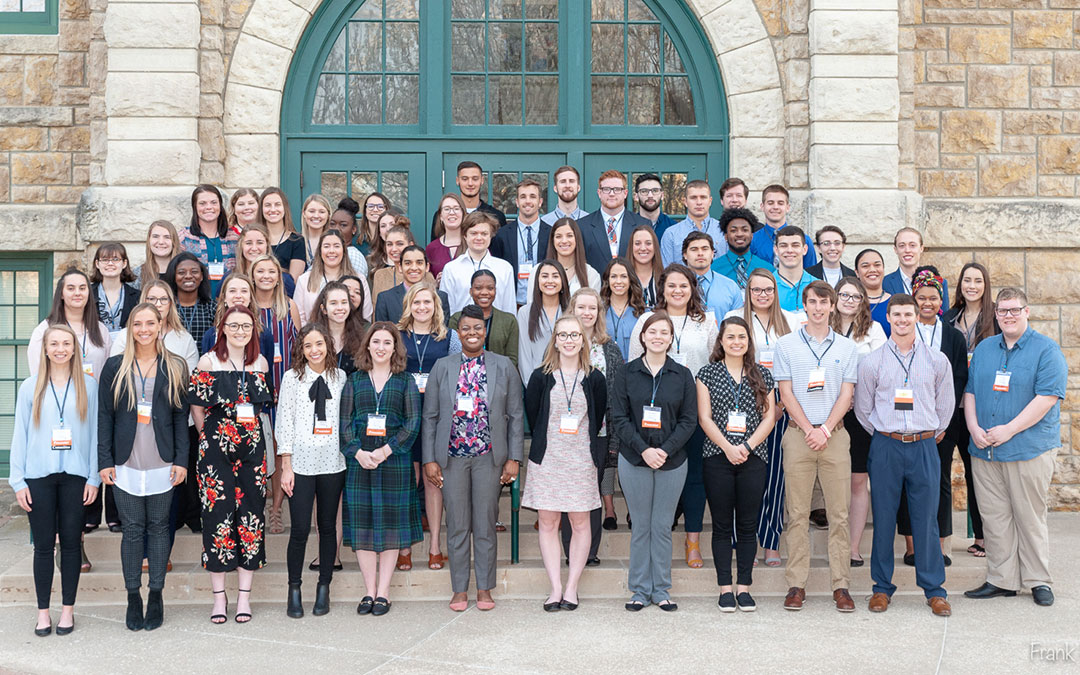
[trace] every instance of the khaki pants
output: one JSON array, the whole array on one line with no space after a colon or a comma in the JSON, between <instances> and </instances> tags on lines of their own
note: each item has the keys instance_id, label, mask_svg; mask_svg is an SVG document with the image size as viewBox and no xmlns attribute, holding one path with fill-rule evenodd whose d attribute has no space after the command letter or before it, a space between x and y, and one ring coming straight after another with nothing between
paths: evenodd
<instances>
[{"instance_id":1,"label":"khaki pants","mask_svg":"<svg viewBox=\"0 0 1080 675\"><path fill-rule=\"evenodd\" d=\"M1014 591L1052 583L1049 567L1049 547L1046 517L1048 492L1055 465L1056 450L1051 450L1030 460L1013 462L986 461L972 456L973 479L979 498L978 508L982 517L985 537L987 568L986 581L1000 588Z\"/></svg>"},{"instance_id":2,"label":"khaki pants","mask_svg":"<svg viewBox=\"0 0 1080 675\"><path fill-rule=\"evenodd\" d=\"M848 517L850 502L850 437L842 426L833 432L828 444L822 452L814 451L807 446L803 432L792 424L785 433L782 440L784 469L785 473L788 561L786 571L786 580L789 587L805 588L808 577L811 557L808 519L815 480L819 480L824 498L829 526L828 548L832 590L849 587L850 549Z\"/></svg>"}]
</instances>

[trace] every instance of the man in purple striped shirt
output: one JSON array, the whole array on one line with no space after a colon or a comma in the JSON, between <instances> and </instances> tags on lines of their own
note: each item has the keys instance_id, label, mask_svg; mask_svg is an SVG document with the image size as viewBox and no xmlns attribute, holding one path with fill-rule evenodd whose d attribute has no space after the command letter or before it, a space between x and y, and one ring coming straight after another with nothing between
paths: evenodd
<instances>
[{"instance_id":1,"label":"man in purple striped shirt","mask_svg":"<svg viewBox=\"0 0 1080 675\"><path fill-rule=\"evenodd\" d=\"M939 497L940 465L936 443L943 436L951 418L955 401L950 365L944 354L916 339L917 307L913 297L899 293L889 298L887 317L892 330L890 340L863 359L859 366L854 405L857 420L873 435L867 467L872 486L871 505L875 524L871 560L871 575L874 582L869 608L873 612L885 612L897 587L892 583L894 566L893 533L902 489L906 489L914 536L916 577L935 616L950 616L951 610L944 587L945 573L936 518Z\"/></svg>"}]
</instances>

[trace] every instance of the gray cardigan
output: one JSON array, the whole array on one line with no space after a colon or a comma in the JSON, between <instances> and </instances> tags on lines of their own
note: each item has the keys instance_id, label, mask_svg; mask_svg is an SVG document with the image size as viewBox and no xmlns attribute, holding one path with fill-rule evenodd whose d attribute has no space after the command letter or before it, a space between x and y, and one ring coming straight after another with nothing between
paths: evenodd
<instances>
[{"instance_id":1,"label":"gray cardigan","mask_svg":"<svg viewBox=\"0 0 1080 675\"><path fill-rule=\"evenodd\" d=\"M500 467L509 459L523 462L524 422L521 379L509 358L485 350L483 354L487 373L487 393L489 424L492 450L489 454L495 466ZM424 463L436 462L445 469L447 463L452 419L457 399L455 391L464 354L454 353L439 359L431 369L424 398L422 434L422 457Z\"/></svg>"}]
</instances>

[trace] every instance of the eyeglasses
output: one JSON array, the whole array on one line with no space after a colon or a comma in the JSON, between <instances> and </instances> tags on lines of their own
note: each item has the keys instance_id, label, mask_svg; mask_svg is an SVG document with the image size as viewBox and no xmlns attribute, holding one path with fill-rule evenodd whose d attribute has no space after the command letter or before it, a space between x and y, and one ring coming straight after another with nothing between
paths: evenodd
<instances>
[{"instance_id":1,"label":"eyeglasses","mask_svg":"<svg viewBox=\"0 0 1080 675\"><path fill-rule=\"evenodd\" d=\"M751 294L759 296L767 296L775 294L775 289L771 287L766 287L764 288L750 288Z\"/></svg>"},{"instance_id":2,"label":"eyeglasses","mask_svg":"<svg viewBox=\"0 0 1080 675\"><path fill-rule=\"evenodd\" d=\"M462 213L462 208L455 206L449 206L447 207L442 207L440 212L447 214Z\"/></svg>"},{"instance_id":3,"label":"eyeglasses","mask_svg":"<svg viewBox=\"0 0 1080 675\"><path fill-rule=\"evenodd\" d=\"M386 206L384 204L373 203L365 206L366 210L381 212L386 210Z\"/></svg>"},{"instance_id":4,"label":"eyeglasses","mask_svg":"<svg viewBox=\"0 0 1080 675\"><path fill-rule=\"evenodd\" d=\"M576 341L582 337L582 333L578 332L560 332L556 334L556 338L561 341L565 341L570 340Z\"/></svg>"},{"instance_id":5,"label":"eyeglasses","mask_svg":"<svg viewBox=\"0 0 1080 675\"><path fill-rule=\"evenodd\" d=\"M168 297L147 297L145 301L148 303L156 305L166 305L170 302Z\"/></svg>"},{"instance_id":6,"label":"eyeglasses","mask_svg":"<svg viewBox=\"0 0 1080 675\"><path fill-rule=\"evenodd\" d=\"M119 257L115 257L105 258L98 258L98 262L106 264L119 264L124 260Z\"/></svg>"},{"instance_id":7,"label":"eyeglasses","mask_svg":"<svg viewBox=\"0 0 1080 675\"><path fill-rule=\"evenodd\" d=\"M836 240L834 241L824 241L818 242L818 246L825 248L834 248L841 247L844 245L843 241Z\"/></svg>"},{"instance_id":8,"label":"eyeglasses","mask_svg":"<svg viewBox=\"0 0 1080 675\"><path fill-rule=\"evenodd\" d=\"M659 196L662 192L662 188L641 188L637 190L638 195L651 196Z\"/></svg>"},{"instance_id":9,"label":"eyeglasses","mask_svg":"<svg viewBox=\"0 0 1080 675\"><path fill-rule=\"evenodd\" d=\"M838 293L838 298L842 301L849 301L858 302L862 300L863 296L860 294L854 294L843 292Z\"/></svg>"},{"instance_id":10,"label":"eyeglasses","mask_svg":"<svg viewBox=\"0 0 1080 675\"><path fill-rule=\"evenodd\" d=\"M1019 317L1026 306L1011 308L999 308L995 309L996 316L1001 317L1010 316L1015 317Z\"/></svg>"},{"instance_id":11,"label":"eyeglasses","mask_svg":"<svg viewBox=\"0 0 1080 675\"><path fill-rule=\"evenodd\" d=\"M628 189L625 187L599 187L600 192L606 195L612 195L625 193Z\"/></svg>"},{"instance_id":12,"label":"eyeglasses","mask_svg":"<svg viewBox=\"0 0 1080 675\"><path fill-rule=\"evenodd\" d=\"M250 332L254 327L253 323L238 323L232 322L224 324L225 328L235 332Z\"/></svg>"}]
</instances>

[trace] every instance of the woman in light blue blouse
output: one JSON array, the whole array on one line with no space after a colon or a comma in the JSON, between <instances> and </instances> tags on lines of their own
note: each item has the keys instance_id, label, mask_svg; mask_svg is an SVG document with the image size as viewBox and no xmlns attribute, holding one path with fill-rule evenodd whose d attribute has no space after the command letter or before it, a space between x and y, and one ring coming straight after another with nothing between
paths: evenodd
<instances>
[{"instance_id":1,"label":"woman in light blue blouse","mask_svg":"<svg viewBox=\"0 0 1080 675\"><path fill-rule=\"evenodd\" d=\"M74 331L65 325L52 325L44 331L39 371L24 381L18 391L10 456L10 483L19 505L27 512L34 541L34 577L39 610L35 635L48 636L52 630L49 606L54 569L54 543L59 533L61 560L62 611L56 627L57 635L66 635L74 629L73 609L80 573L80 539L84 507L96 498L100 481L96 468L97 422L97 385L93 377L83 372L79 360L75 358L77 341Z\"/></svg>"}]
</instances>

